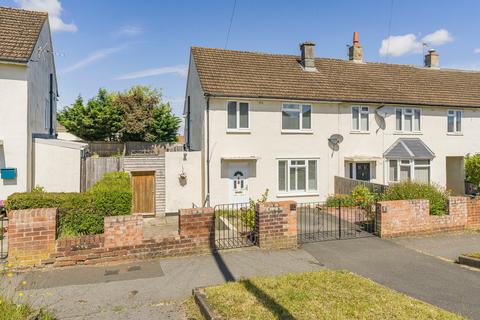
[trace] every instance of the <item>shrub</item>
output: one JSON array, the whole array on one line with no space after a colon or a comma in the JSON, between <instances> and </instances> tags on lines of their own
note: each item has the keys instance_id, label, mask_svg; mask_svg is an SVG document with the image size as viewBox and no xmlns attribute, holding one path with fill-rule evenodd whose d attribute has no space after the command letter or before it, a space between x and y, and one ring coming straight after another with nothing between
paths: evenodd
<instances>
[{"instance_id":1,"label":"shrub","mask_svg":"<svg viewBox=\"0 0 480 320\"><path fill-rule=\"evenodd\" d=\"M471 183L478 187L479 185L480 187L480 153L476 153L478 154L470 155L470 154L465 157L465 170L466 180Z\"/></svg>"},{"instance_id":2,"label":"shrub","mask_svg":"<svg viewBox=\"0 0 480 320\"><path fill-rule=\"evenodd\" d=\"M429 200L430 204L430 215L442 215L447 213L447 211L449 192L434 184L428 184L416 182L406 181L390 185L382 196L382 200L400 200L423 199Z\"/></svg>"},{"instance_id":3,"label":"shrub","mask_svg":"<svg viewBox=\"0 0 480 320\"><path fill-rule=\"evenodd\" d=\"M118 172L106 174L101 180L85 193L50 193L40 190L36 190L26 193L16 193L9 196L6 202L7 210L15 210L35 208L58 208L59 232L60 237L72 236L103 233L103 216L126 215L131 213L131 196L130 179L128 173Z\"/></svg>"},{"instance_id":4,"label":"shrub","mask_svg":"<svg viewBox=\"0 0 480 320\"><path fill-rule=\"evenodd\" d=\"M327 197L325 204L328 207L337 207L341 206L346 207L350 207L355 205L354 201L351 195L335 194L337 195L331 195Z\"/></svg>"},{"instance_id":5,"label":"shrub","mask_svg":"<svg viewBox=\"0 0 480 320\"><path fill-rule=\"evenodd\" d=\"M358 206L363 209L370 210L375 201L375 194L372 193L367 187L363 186L358 186L353 189L352 194L353 202Z\"/></svg>"}]
</instances>

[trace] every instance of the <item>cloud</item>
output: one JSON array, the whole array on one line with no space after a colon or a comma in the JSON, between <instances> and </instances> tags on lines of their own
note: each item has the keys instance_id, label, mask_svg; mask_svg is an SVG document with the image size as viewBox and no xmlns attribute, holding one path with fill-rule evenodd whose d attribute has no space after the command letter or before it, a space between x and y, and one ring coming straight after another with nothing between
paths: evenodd
<instances>
[{"instance_id":1,"label":"cloud","mask_svg":"<svg viewBox=\"0 0 480 320\"><path fill-rule=\"evenodd\" d=\"M61 18L61 14L63 10L62 6L59 0L15 0L15 2L19 4L22 9L45 11L49 12L49 21L51 29L54 32L58 31L75 32L78 30L77 26L73 23L65 23Z\"/></svg>"},{"instance_id":2,"label":"cloud","mask_svg":"<svg viewBox=\"0 0 480 320\"><path fill-rule=\"evenodd\" d=\"M454 41L453 40L453 38L451 34L445 29L440 29L436 31L423 37L422 40L423 42L428 44L429 45L433 45L437 46L438 45L442 45L446 43Z\"/></svg>"},{"instance_id":3,"label":"cloud","mask_svg":"<svg viewBox=\"0 0 480 320\"><path fill-rule=\"evenodd\" d=\"M175 66L172 66L156 68L147 69L121 75L115 78L116 80L120 80L135 79L154 76L168 74L174 74L182 77L186 77L188 67L185 65L179 65Z\"/></svg>"},{"instance_id":4,"label":"cloud","mask_svg":"<svg viewBox=\"0 0 480 320\"><path fill-rule=\"evenodd\" d=\"M480 53L480 48L475 48L474 51L474 53Z\"/></svg>"},{"instance_id":5,"label":"cloud","mask_svg":"<svg viewBox=\"0 0 480 320\"><path fill-rule=\"evenodd\" d=\"M420 53L422 52L423 44L432 45L442 45L447 43L453 41L452 35L445 29L440 29L432 33L428 34L421 39L418 39L417 36L411 33L409 34L394 36L382 40L380 49L379 50L379 54L382 56L393 56L395 57L405 55L405 54Z\"/></svg>"},{"instance_id":6,"label":"cloud","mask_svg":"<svg viewBox=\"0 0 480 320\"><path fill-rule=\"evenodd\" d=\"M113 54L122 50L126 48L127 46L128 45L123 45L121 46L120 46L109 48L102 49L94 52L89 55L85 58L77 62L76 63L61 70L60 73L64 74L67 73L83 68L98 61L106 58Z\"/></svg>"},{"instance_id":7,"label":"cloud","mask_svg":"<svg viewBox=\"0 0 480 320\"><path fill-rule=\"evenodd\" d=\"M115 36L119 37L124 36L130 37L142 34L143 33L143 29L141 27L137 26L130 25L126 25L121 27L120 28L116 33L115 31Z\"/></svg>"}]
</instances>

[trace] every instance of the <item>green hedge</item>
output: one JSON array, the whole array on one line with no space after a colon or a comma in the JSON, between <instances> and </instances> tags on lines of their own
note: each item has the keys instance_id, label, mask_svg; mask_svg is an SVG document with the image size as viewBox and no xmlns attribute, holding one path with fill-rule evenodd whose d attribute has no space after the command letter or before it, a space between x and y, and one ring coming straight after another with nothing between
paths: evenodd
<instances>
[{"instance_id":1,"label":"green hedge","mask_svg":"<svg viewBox=\"0 0 480 320\"><path fill-rule=\"evenodd\" d=\"M382 200L402 200L425 199L429 200L430 204L430 215L442 215L447 214L449 192L445 190L441 187L434 184L429 184L407 181L390 185L382 196Z\"/></svg>"},{"instance_id":2,"label":"green hedge","mask_svg":"<svg viewBox=\"0 0 480 320\"><path fill-rule=\"evenodd\" d=\"M127 215L131 213L131 202L132 197L129 174L122 172L107 173L104 177L85 193L50 193L42 191L41 189L26 193L16 193L9 196L6 202L6 206L7 210L15 210L35 208L49 208L54 207L58 208L59 214L59 233L60 237L74 236L103 233L103 221L105 216Z\"/></svg>"}]
</instances>

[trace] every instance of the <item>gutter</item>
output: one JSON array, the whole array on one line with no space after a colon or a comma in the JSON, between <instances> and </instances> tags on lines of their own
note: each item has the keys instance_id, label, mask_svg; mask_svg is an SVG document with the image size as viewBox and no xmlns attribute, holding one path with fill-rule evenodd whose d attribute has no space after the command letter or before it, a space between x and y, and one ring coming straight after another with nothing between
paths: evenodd
<instances>
[{"instance_id":1,"label":"gutter","mask_svg":"<svg viewBox=\"0 0 480 320\"><path fill-rule=\"evenodd\" d=\"M49 86L49 101L50 115L49 113L50 118L49 123L50 121L49 134L51 136L53 136L54 131L53 128L53 73L50 73L49 80L50 81Z\"/></svg>"},{"instance_id":2,"label":"gutter","mask_svg":"<svg viewBox=\"0 0 480 320\"><path fill-rule=\"evenodd\" d=\"M210 95L206 95L207 99L206 109L207 133L206 149L207 151L206 165L207 165L206 171L207 179L207 185L206 206L210 208L210 123L209 119L210 99Z\"/></svg>"}]
</instances>

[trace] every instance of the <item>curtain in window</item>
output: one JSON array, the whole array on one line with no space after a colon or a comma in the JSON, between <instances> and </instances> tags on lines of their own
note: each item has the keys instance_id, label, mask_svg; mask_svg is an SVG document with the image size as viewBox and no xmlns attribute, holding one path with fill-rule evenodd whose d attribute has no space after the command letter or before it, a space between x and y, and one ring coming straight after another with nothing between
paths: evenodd
<instances>
[{"instance_id":1,"label":"curtain in window","mask_svg":"<svg viewBox=\"0 0 480 320\"><path fill-rule=\"evenodd\" d=\"M311 190L317 190L317 168L316 161L314 160L309 160L308 163L308 189Z\"/></svg>"},{"instance_id":2,"label":"curtain in window","mask_svg":"<svg viewBox=\"0 0 480 320\"><path fill-rule=\"evenodd\" d=\"M406 131L412 131L413 125L413 119L412 110L410 109L406 109L404 115L404 126L403 130Z\"/></svg>"},{"instance_id":3,"label":"curtain in window","mask_svg":"<svg viewBox=\"0 0 480 320\"><path fill-rule=\"evenodd\" d=\"M415 180L419 182L425 183L429 183L430 181L430 168L428 167L415 167L414 169L415 173L414 171Z\"/></svg>"},{"instance_id":4,"label":"curtain in window","mask_svg":"<svg viewBox=\"0 0 480 320\"><path fill-rule=\"evenodd\" d=\"M462 112L460 111L456 111L456 130L457 132L461 132L462 128L461 129L461 124Z\"/></svg>"},{"instance_id":5,"label":"curtain in window","mask_svg":"<svg viewBox=\"0 0 480 320\"><path fill-rule=\"evenodd\" d=\"M402 129L402 109L396 109L396 129L397 131L401 131Z\"/></svg>"},{"instance_id":6,"label":"curtain in window","mask_svg":"<svg viewBox=\"0 0 480 320\"><path fill-rule=\"evenodd\" d=\"M389 160L389 180L392 181L398 181L397 163L397 161L395 160Z\"/></svg>"},{"instance_id":7,"label":"curtain in window","mask_svg":"<svg viewBox=\"0 0 480 320\"><path fill-rule=\"evenodd\" d=\"M361 113L361 125L360 123L361 130L366 131L370 130L369 129L368 117L368 113Z\"/></svg>"},{"instance_id":8,"label":"curtain in window","mask_svg":"<svg viewBox=\"0 0 480 320\"><path fill-rule=\"evenodd\" d=\"M352 111L353 130L359 130L359 107L354 107L353 106Z\"/></svg>"},{"instance_id":9,"label":"curtain in window","mask_svg":"<svg viewBox=\"0 0 480 320\"><path fill-rule=\"evenodd\" d=\"M279 191L287 191L287 161L279 161L278 166L278 179L279 187L278 185Z\"/></svg>"},{"instance_id":10,"label":"curtain in window","mask_svg":"<svg viewBox=\"0 0 480 320\"><path fill-rule=\"evenodd\" d=\"M421 122L420 118L421 113L419 109L414 109L414 131L420 131L421 125L420 121Z\"/></svg>"},{"instance_id":11,"label":"curtain in window","mask_svg":"<svg viewBox=\"0 0 480 320\"><path fill-rule=\"evenodd\" d=\"M401 164L400 169L400 181L410 180L411 178L411 168L408 164L408 166L402 166Z\"/></svg>"}]
</instances>

